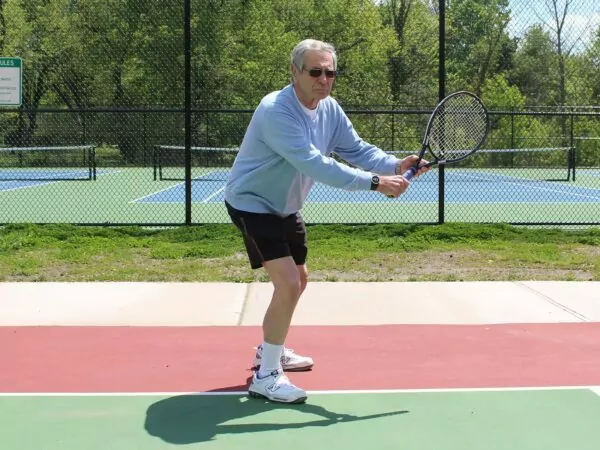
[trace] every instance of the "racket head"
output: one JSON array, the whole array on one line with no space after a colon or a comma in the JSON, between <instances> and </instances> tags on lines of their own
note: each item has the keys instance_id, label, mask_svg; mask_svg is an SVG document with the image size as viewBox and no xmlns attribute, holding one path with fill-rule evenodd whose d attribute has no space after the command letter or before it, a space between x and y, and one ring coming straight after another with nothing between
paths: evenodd
<instances>
[{"instance_id":1,"label":"racket head","mask_svg":"<svg viewBox=\"0 0 600 450\"><path fill-rule=\"evenodd\" d=\"M479 97L469 91L458 91L444 98L436 107L429 119L422 148L427 148L437 162L454 162L462 160L479 149L485 141L489 131L489 117L487 109Z\"/></svg>"}]
</instances>

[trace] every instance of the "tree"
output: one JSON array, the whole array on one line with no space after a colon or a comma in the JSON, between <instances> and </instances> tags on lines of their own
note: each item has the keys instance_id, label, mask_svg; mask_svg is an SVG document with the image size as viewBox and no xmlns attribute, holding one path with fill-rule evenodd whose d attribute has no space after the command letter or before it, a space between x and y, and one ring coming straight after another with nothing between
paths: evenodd
<instances>
[{"instance_id":1,"label":"tree","mask_svg":"<svg viewBox=\"0 0 600 450\"><path fill-rule=\"evenodd\" d=\"M559 106L565 106L568 104L567 77L568 77L567 70L570 65L568 61L576 46L580 41L589 24L578 30L568 24L567 19L572 2L572 0L545 0L545 5L551 18L544 23L550 30L555 47L558 70L558 77L557 102ZM567 140L567 116L561 117L561 125L562 133L565 145Z\"/></svg>"},{"instance_id":2,"label":"tree","mask_svg":"<svg viewBox=\"0 0 600 450\"><path fill-rule=\"evenodd\" d=\"M6 22L4 9L5 9L6 0L0 0L0 54L4 54L4 48L7 29L6 28Z\"/></svg>"},{"instance_id":3,"label":"tree","mask_svg":"<svg viewBox=\"0 0 600 450\"><path fill-rule=\"evenodd\" d=\"M42 0L19 1L15 0L3 4L3 16L5 20L4 51L10 54L21 57L24 61L23 80L23 101L21 111L18 117L16 129L8 139L10 145L28 146L43 142L34 142L34 136L37 125L38 109L48 97L53 85L58 82L67 70L73 48L68 32L68 20L64 15L67 5L67 0L57 0L53 2Z\"/></svg>"},{"instance_id":4,"label":"tree","mask_svg":"<svg viewBox=\"0 0 600 450\"><path fill-rule=\"evenodd\" d=\"M448 84L454 89L469 88L478 94L487 79L509 65L511 41L506 32L506 28L510 19L510 13L507 0L453 0L448 10L447 41L447 58Z\"/></svg>"},{"instance_id":5,"label":"tree","mask_svg":"<svg viewBox=\"0 0 600 450\"><path fill-rule=\"evenodd\" d=\"M592 92L592 96L590 104L600 105L600 25L596 31L594 39L585 56L585 61L586 65L589 69L589 73L588 78L591 82Z\"/></svg>"},{"instance_id":6,"label":"tree","mask_svg":"<svg viewBox=\"0 0 600 450\"><path fill-rule=\"evenodd\" d=\"M592 21L592 16L589 17L587 23L583 27L577 28L567 21L573 1L574 0L545 0L545 6L550 18L542 21L549 30L555 49L558 68L558 96L557 101L560 106L566 105L568 96L567 87L567 80L568 76L567 72L568 60L587 31Z\"/></svg>"},{"instance_id":7,"label":"tree","mask_svg":"<svg viewBox=\"0 0 600 450\"><path fill-rule=\"evenodd\" d=\"M412 99L419 98L420 103L434 103L437 98L438 36L438 14L424 2L420 0L389 0L381 3L380 7L384 24L394 29L398 45L390 51L388 65L389 64L391 92L394 103L407 103Z\"/></svg>"},{"instance_id":8,"label":"tree","mask_svg":"<svg viewBox=\"0 0 600 450\"><path fill-rule=\"evenodd\" d=\"M554 49L549 33L543 29L541 25L535 24L525 34L514 57L514 66L509 72L509 79L511 84L517 85L526 97L529 104L534 105L542 105L552 103L556 100L556 90L558 71Z\"/></svg>"}]
</instances>

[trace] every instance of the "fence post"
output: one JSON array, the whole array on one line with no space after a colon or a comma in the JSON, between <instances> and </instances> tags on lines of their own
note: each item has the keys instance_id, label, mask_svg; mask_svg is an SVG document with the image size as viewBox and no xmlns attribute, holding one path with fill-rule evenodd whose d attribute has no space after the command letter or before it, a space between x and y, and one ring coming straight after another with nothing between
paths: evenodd
<instances>
[{"instance_id":1,"label":"fence post","mask_svg":"<svg viewBox=\"0 0 600 450\"><path fill-rule=\"evenodd\" d=\"M439 92L439 102L445 97L445 80L446 76L445 69L445 0L439 0L439 78L438 82ZM438 184L438 220L439 224L443 224L445 220L444 214L445 204L444 200L445 196L445 177L444 164L438 164L438 171L439 177Z\"/></svg>"},{"instance_id":2,"label":"fence post","mask_svg":"<svg viewBox=\"0 0 600 450\"><path fill-rule=\"evenodd\" d=\"M192 219L191 201L192 197L191 174L191 4L191 0L184 0L184 47L185 61L184 65L185 119L185 151L184 155L185 163L185 224L190 226Z\"/></svg>"},{"instance_id":3,"label":"fence post","mask_svg":"<svg viewBox=\"0 0 600 450\"><path fill-rule=\"evenodd\" d=\"M572 172L572 178L574 182L577 175L575 175L576 167L576 150L574 138L574 115L572 109L570 117L570 146L569 144L570 149L569 151L571 168Z\"/></svg>"}]
</instances>

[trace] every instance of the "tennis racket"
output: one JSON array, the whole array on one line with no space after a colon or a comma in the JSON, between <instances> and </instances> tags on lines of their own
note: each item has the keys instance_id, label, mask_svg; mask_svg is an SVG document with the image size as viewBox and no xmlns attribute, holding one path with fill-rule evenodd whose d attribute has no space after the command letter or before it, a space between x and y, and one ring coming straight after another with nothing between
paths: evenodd
<instances>
[{"instance_id":1,"label":"tennis racket","mask_svg":"<svg viewBox=\"0 0 600 450\"><path fill-rule=\"evenodd\" d=\"M449 95L439 102L430 116L418 158L414 166L409 169L402 175L409 180L423 167L430 167L437 164L444 164L457 162L466 158L478 150L486 139L489 129L489 120L488 113L483 103L475 94L465 91L460 91ZM427 151L432 155L433 160L420 166L421 161Z\"/></svg>"}]
</instances>

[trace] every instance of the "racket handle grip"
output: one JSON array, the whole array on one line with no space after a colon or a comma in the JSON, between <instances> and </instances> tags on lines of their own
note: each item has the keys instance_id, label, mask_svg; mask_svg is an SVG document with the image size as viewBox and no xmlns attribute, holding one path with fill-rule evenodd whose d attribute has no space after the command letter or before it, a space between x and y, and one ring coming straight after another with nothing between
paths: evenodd
<instances>
[{"instance_id":1,"label":"racket handle grip","mask_svg":"<svg viewBox=\"0 0 600 450\"><path fill-rule=\"evenodd\" d=\"M417 173L417 168L413 166L414 167L409 168L403 175L403 177L409 180Z\"/></svg>"}]
</instances>

